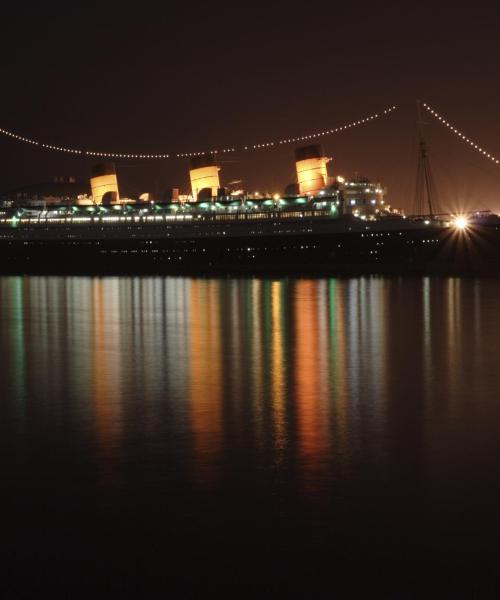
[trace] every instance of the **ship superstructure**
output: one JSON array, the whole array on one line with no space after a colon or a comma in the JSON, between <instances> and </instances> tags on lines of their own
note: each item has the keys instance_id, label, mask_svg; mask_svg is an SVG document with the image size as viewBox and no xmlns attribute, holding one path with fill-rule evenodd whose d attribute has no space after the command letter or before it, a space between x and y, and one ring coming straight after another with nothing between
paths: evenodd
<instances>
[{"instance_id":1,"label":"ship superstructure","mask_svg":"<svg viewBox=\"0 0 500 600\"><path fill-rule=\"evenodd\" d=\"M295 194L265 196L231 191L220 183L219 168L214 157L198 157L190 163L190 194L171 193L169 202L158 202L145 195L137 202L120 197L115 167L109 163L94 167L92 174L92 198L82 198L76 203L36 205L14 203L0 211L0 271L7 273L129 273L264 274L275 273L295 275L301 274L370 273L454 272L500 265L500 219L489 215L476 215L462 222L447 216L408 218L387 206L384 186L358 177L351 180L329 176L325 167L330 163L320 146L308 146L296 153L297 184ZM469 233L473 230L488 238L483 247L490 255L471 262L468 252Z\"/></svg>"}]
</instances>

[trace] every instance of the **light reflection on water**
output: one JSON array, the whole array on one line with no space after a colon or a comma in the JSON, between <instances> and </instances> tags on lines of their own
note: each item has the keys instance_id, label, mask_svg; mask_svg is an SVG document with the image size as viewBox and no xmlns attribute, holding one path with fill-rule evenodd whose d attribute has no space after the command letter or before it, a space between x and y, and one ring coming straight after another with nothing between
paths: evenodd
<instances>
[{"instance_id":1,"label":"light reflection on water","mask_svg":"<svg viewBox=\"0 0 500 600\"><path fill-rule=\"evenodd\" d=\"M397 516L400 504L413 505L415 523L436 523L446 509L450 532L455 525L450 507L458 491L470 510L480 510L481 500L470 491L491 491L498 441L498 341L500 337L499 280L423 279L289 279L87 278L11 278L0 278L1 428L3 439L26 473L39 468L50 445L62 454L69 448L71 464L81 470L81 486L96 485L102 495L141 488L185 502L211 496L239 502L249 493L270 504L286 527L289 517L310 524L307 506L314 510L318 528L325 525L349 536L342 519L386 521ZM361 518L358 507L369 497Z\"/></svg>"},{"instance_id":2,"label":"light reflection on water","mask_svg":"<svg viewBox=\"0 0 500 600\"><path fill-rule=\"evenodd\" d=\"M322 280L248 280L77 278L9 278L0 280L0 299L2 307L0 343L8 367L2 370L3 403L16 410L19 428L39 412L56 421L63 410L76 413L71 427L79 428L78 415L91 427L104 454L119 450L126 427L139 427L153 436L162 434L162 406L168 406L175 422L170 425L191 438L193 463L213 476L222 459L224 435L245 436L256 449L273 449L273 463L280 465L292 440L303 477L307 479L330 462L334 445L346 459L355 452L365 426L374 433L375 451L383 452L393 401L405 402L396 392L407 385L422 392L424 414L436 401L452 412L460 392L464 372L468 373L467 385L481 385L485 357L483 336L493 337L491 326L499 323L488 292L496 292L497 282L453 279L391 280L378 279Z\"/></svg>"}]
</instances>

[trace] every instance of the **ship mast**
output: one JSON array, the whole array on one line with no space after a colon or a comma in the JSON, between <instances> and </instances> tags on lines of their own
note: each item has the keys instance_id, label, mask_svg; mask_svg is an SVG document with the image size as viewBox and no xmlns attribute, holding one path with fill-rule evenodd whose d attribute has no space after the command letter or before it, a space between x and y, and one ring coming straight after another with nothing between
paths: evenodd
<instances>
[{"instance_id":1,"label":"ship mast","mask_svg":"<svg viewBox=\"0 0 500 600\"><path fill-rule=\"evenodd\" d=\"M418 157L415 196L414 203L415 213L419 215L425 214L425 210L428 210L428 215L432 218L434 215L433 203L435 208L436 195L436 191L431 169L427 143L423 135L423 126L427 124L422 118L421 102L417 99L417 130L419 147L418 148Z\"/></svg>"}]
</instances>

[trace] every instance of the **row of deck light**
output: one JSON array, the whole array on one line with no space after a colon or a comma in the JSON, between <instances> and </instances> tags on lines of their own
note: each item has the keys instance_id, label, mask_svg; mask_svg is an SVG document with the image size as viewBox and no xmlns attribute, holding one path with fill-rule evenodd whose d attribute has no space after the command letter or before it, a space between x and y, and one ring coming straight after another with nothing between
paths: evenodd
<instances>
[{"instance_id":1,"label":"row of deck light","mask_svg":"<svg viewBox=\"0 0 500 600\"><path fill-rule=\"evenodd\" d=\"M0 128L0 133L18 141L34 145L47 150L56 151L87 156L103 158L124 159L167 159L174 155L177 158L188 158L210 154L223 154L235 152L239 149L235 147L229 147L218 150L199 151L170 154L128 153L120 153L84 150L76 148L70 148L43 143L33 139L22 136L8 130ZM356 127L366 124L384 115L387 115L396 110L396 106L392 106L379 113L374 113L362 119L331 129L327 129L306 135L250 145L246 145L239 148L241 150L258 150L273 147L277 145L308 141L320 137L335 134Z\"/></svg>"},{"instance_id":2,"label":"row of deck light","mask_svg":"<svg viewBox=\"0 0 500 600\"><path fill-rule=\"evenodd\" d=\"M469 138L432 108L428 104L424 103L421 105L434 117L442 124L446 127L471 147L484 156L496 164L500 164L500 160L488 152L479 145Z\"/></svg>"}]
</instances>

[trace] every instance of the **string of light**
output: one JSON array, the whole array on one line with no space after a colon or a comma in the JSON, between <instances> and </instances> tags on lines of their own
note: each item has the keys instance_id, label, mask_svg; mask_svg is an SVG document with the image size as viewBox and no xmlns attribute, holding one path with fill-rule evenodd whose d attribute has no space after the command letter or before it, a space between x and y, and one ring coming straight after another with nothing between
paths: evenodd
<instances>
[{"instance_id":1,"label":"string of light","mask_svg":"<svg viewBox=\"0 0 500 600\"><path fill-rule=\"evenodd\" d=\"M500 164L500 160L488 152L478 144L474 141L467 137L467 136L448 121L441 115L426 103L422 103L423 108L424 108L441 123L460 138L464 142L484 156L496 164Z\"/></svg>"},{"instance_id":2,"label":"string of light","mask_svg":"<svg viewBox=\"0 0 500 600\"><path fill-rule=\"evenodd\" d=\"M334 134L366 124L391 113L396 110L397 106L392 106L379 113L374 113L363 118L332 129L327 129L313 133L301 136L285 138L278 140L246 145L239 147L231 147L202 151L171 153L172 154L161 153L163 154L112 152L94 151L60 146L43 143L34 139L22 136L8 130L0 128L0 134L24 143L33 145L46 150L55 151L78 155L102 158L135 159L167 159L172 157L181 158L187 158L211 154L225 154L235 152L239 150L246 151L258 150L281 145L312 140L317 138Z\"/></svg>"}]
</instances>

